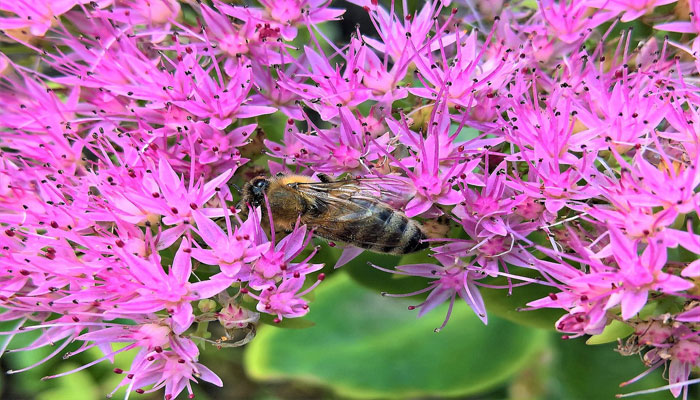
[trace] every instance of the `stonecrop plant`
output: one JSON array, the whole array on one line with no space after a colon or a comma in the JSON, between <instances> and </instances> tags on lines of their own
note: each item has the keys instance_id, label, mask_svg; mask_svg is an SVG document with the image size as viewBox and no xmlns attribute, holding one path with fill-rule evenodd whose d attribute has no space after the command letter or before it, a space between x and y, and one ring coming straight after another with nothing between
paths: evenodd
<instances>
[{"instance_id":1,"label":"stonecrop plant","mask_svg":"<svg viewBox=\"0 0 700 400\"><path fill-rule=\"evenodd\" d=\"M427 241L432 262L406 265L368 265L389 273L424 278L424 289L385 296L424 296L412 308L420 316L448 301L444 328L454 307L470 307L486 325L489 306L479 288L501 288L504 297L526 285L546 286L549 295L522 305L523 309L555 308L563 315L554 325L565 337L618 335L621 353L638 355L649 369L628 384L661 367L673 397L687 397L693 369L700 367L700 123L700 3L694 0L427 1L411 12L407 3L356 0L339 6L320 0L237 2L184 0L0 0L0 320L8 323L0 353L52 348L48 357L9 373L26 371L54 357L69 357L96 347L103 357L45 379L59 378L131 351L136 354L129 369L114 368L129 393L160 392L170 400L202 380L218 386L224 382L198 359L201 346L240 346L255 339L256 326L303 318L314 302L306 295L362 250L330 242L346 249L334 265L315 260L326 242L314 237L315 227L298 223L291 232L275 231L268 210L241 202L240 188L257 175L291 174L365 180L394 195L391 206L435 231ZM371 22L346 37L330 36L326 27L340 22L346 10L340 7L363 7ZM653 28L641 33L628 27L640 19ZM23 335L34 335L28 345L13 346ZM226 333L221 339L210 339L216 328Z\"/></svg>"}]
</instances>

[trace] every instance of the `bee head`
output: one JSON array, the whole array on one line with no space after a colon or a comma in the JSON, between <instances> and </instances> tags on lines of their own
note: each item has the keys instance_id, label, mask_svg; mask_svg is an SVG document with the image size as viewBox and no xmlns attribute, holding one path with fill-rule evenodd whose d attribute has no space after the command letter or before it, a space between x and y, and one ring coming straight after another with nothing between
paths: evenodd
<instances>
[{"instance_id":1,"label":"bee head","mask_svg":"<svg viewBox=\"0 0 700 400\"><path fill-rule=\"evenodd\" d=\"M264 196L270 184L269 180L263 177L258 177L253 179L248 186L248 193L246 193L249 197L253 206L261 206L264 202Z\"/></svg>"}]
</instances>

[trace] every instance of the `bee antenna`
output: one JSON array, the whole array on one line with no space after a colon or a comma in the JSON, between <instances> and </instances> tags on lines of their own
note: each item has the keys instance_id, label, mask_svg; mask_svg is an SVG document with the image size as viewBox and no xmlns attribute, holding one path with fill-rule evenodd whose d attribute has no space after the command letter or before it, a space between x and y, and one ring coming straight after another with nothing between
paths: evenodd
<instances>
[{"instance_id":1,"label":"bee antenna","mask_svg":"<svg viewBox=\"0 0 700 400\"><path fill-rule=\"evenodd\" d=\"M231 186L233 186L239 194L242 194L242 191L240 187L236 184L235 183L231 183Z\"/></svg>"}]
</instances>

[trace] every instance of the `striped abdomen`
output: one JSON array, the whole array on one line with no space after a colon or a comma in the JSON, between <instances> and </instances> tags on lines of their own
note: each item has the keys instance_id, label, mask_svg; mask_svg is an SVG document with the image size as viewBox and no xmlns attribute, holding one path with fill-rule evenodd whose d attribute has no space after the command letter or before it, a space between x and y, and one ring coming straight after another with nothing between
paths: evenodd
<instances>
[{"instance_id":1,"label":"striped abdomen","mask_svg":"<svg viewBox=\"0 0 700 400\"><path fill-rule=\"evenodd\" d=\"M342 215L325 216L328 223L316 228L316 234L327 239L341 241L362 248L381 253L404 254L422 250L428 247L427 243L421 241L427 237L418 223L408 218L404 214L389 207L382 203L361 199L351 199L352 203L356 204L357 209Z\"/></svg>"}]
</instances>

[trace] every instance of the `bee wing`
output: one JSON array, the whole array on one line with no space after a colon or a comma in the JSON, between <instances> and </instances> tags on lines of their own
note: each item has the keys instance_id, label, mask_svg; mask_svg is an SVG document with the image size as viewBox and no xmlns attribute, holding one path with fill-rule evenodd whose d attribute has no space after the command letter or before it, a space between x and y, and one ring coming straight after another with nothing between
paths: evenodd
<instances>
[{"instance_id":1,"label":"bee wing","mask_svg":"<svg viewBox=\"0 0 700 400\"><path fill-rule=\"evenodd\" d=\"M297 185L296 189L315 200L315 206L321 211L317 213L308 213L302 218L302 222L313 228L319 236L332 240L340 241L367 247L377 247L394 246L400 238L393 236L386 236L385 232L380 229L366 229L370 227L382 227L394 212L388 205L377 199L375 189L367 187L356 180L346 180L348 181L302 183Z\"/></svg>"},{"instance_id":2,"label":"bee wing","mask_svg":"<svg viewBox=\"0 0 700 400\"><path fill-rule=\"evenodd\" d=\"M355 178L326 182L320 182L298 183L296 188L311 196L324 194L346 200L355 199L363 199L380 202L393 205L400 205L404 204L406 200L406 194L409 190L404 182L397 179L377 178Z\"/></svg>"}]
</instances>

